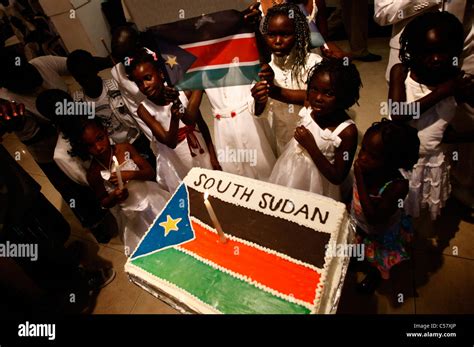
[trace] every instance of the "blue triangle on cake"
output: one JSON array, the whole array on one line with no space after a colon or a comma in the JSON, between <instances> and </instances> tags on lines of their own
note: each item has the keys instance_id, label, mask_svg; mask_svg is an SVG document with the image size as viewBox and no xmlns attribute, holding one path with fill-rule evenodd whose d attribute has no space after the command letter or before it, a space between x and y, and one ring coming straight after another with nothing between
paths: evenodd
<instances>
[{"instance_id":1,"label":"blue triangle on cake","mask_svg":"<svg viewBox=\"0 0 474 347\"><path fill-rule=\"evenodd\" d=\"M191 225L189 206L189 195L186 185L182 183L168 202L160 214L155 220L153 224L132 255L131 259L159 251L194 240L195 235Z\"/></svg>"}]
</instances>

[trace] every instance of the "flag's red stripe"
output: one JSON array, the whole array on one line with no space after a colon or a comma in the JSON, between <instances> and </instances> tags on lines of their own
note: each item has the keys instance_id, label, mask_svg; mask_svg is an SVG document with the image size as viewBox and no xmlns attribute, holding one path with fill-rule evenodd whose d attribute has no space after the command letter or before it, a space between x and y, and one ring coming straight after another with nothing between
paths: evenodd
<instances>
[{"instance_id":1,"label":"flag's red stripe","mask_svg":"<svg viewBox=\"0 0 474 347\"><path fill-rule=\"evenodd\" d=\"M308 303L313 304L315 298L316 288L320 280L320 275L316 271L309 268L292 262L276 255L268 253L240 242L229 240L224 244L218 242L218 235L204 228L199 224L193 222L192 226L195 232L196 237L193 241L180 245L180 247L210 261L231 271L247 277L263 285L283 294L290 296Z\"/></svg>"},{"instance_id":2,"label":"flag's red stripe","mask_svg":"<svg viewBox=\"0 0 474 347\"><path fill-rule=\"evenodd\" d=\"M199 46L186 48L184 49L198 58L196 60L190 68L190 69L207 66L226 64L233 63L234 58L238 58L239 62L250 62L259 60L259 57L255 37L243 38L232 39L212 44L206 44Z\"/></svg>"}]
</instances>

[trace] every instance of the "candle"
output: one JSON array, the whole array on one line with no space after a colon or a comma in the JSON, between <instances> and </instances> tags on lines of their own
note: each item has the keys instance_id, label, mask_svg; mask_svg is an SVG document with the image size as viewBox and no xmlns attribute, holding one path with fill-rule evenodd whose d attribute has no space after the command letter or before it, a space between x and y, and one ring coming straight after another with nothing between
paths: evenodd
<instances>
[{"instance_id":1,"label":"candle","mask_svg":"<svg viewBox=\"0 0 474 347\"><path fill-rule=\"evenodd\" d=\"M204 194L204 203L215 228L219 236L220 242L222 243L226 243L227 239L223 231L219 221L209 200L208 201L208 197L209 195L207 191Z\"/></svg>"},{"instance_id":2,"label":"candle","mask_svg":"<svg viewBox=\"0 0 474 347\"><path fill-rule=\"evenodd\" d=\"M119 189L122 190L123 188L123 183L121 174L120 167L118 163L118 161L115 155L113 156L114 166L115 168L118 181Z\"/></svg>"}]
</instances>

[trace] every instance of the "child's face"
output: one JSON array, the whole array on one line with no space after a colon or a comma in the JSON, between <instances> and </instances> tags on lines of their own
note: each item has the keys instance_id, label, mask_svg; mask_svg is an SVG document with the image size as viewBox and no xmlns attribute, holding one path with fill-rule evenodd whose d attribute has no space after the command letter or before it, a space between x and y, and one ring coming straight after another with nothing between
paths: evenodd
<instances>
[{"instance_id":1,"label":"child's face","mask_svg":"<svg viewBox=\"0 0 474 347\"><path fill-rule=\"evenodd\" d=\"M288 55L294 47L296 38L295 37L295 29L294 22L288 16L284 15L276 15L269 20L267 32L265 36L266 43L274 55L280 57Z\"/></svg>"},{"instance_id":2,"label":"child's face","mask_svg":"<svg viewBox=\"0 0 474 347\"><path fill-rule=\"evenodd\" d=\"M358 156L358 163L361 167L363 171L369 172L378 170L384 167L385 164L383 156L383 146L382 137L380 132L372 131L368 131L364 136Z\"/></svg>"},{"instance_id":3,"label":"child's face","mask_svg":"<svg viewBox=\"0 0 474 347\"><path fill-rule=\"evenodd\" d=\"M427 32L424 45L418 49L420 53L414 56L414 62L416 71L425 84L437 84L445 81L450 78L454 77L454 73L458 70L458 67L454 65L455 59L455 52L450 52L449 50L450 44L447 37L442 36L438 29L432 29Z\"/></svg>"},{"instance_id":4,"label":"child's face","mask_svg":"<svg viewBox=\"0 0 474 347\"><path fill-rule=\"evenodd\" d=\"M132 72L132 78L139 88L141 92L149 98L156 98L161 96L163 92L164 88L164 77L162 73L156 69L152 63L147 62L138 65Z\"/></svg>"},{"instance_id":5,"label":"child's face","mask_svg":"<svg viewBox=\"0 0 474 347\"><path fill-rule=\"evenodd\" d=\"M95 157L99 157L106 153L110 150L110 145L108 136L106 130L94 123L89 123L86 127L83 133L82 138L83 142L87 147L88 152Z\"/></svg>"},{"instance_id":6,"label":"child's face","mask_svg":"<svg viewBox=\"0 0 474 347\"><path fill-rule=\"evenodd\" d=\"M308 100L312 109L314 114L319 115L327 115L332 113L336 111L338 107L337 106L335 90L332 87L330 74L324 71L318 73L314 76L310 82L308 93Z\"/></svg>"}]
</instances>

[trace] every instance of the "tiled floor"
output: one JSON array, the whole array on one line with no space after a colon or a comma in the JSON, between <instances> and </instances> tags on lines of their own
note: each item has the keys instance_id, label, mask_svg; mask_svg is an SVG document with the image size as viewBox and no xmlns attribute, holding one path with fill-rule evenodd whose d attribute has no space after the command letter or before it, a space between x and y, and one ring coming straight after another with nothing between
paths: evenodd
<instances>
[{"instance_id":1,"label":"tiled floor","mask_svg":"<svg viewBox=\"0 0 474 347\"><path fill-rule=\"evenodd\" d=\"M347 276L340 302L338 312L343 313L470 313L474 313L474 231L472 218L455 200L450 200L441 217L435 224L425 216L416 221L417 233L412 259L404 263L393 273L392 278L381 286L374 296L361 296L355 292L354 285L357 274L350 272ZM79 240L87 246L87 258L90 266L101 264L112 264L118 273L116 279L100 292L92 309L92 313L151 314L177 313L169 307L129 281L123 270L126 258L118 235L108 245L99 245L88 231L84 230L21 143L13 135L5 137L3 144L13 154L18 151L21 156L20 164L41 184L43 193L64 215L71 225L72 229L71 241ZM353 108L350 112L358 127L361 135L379 116L380 102L386 99L388 89L384 77L388 54L388 39L370 39L370 51L383 56L383 61L372 63L356 63L361 75L364 87L361 91L360 105ZM206 99L201 107L205 117L210 114ZM212 132L212 123L207 116L208 123ZM340 46L346 47L343 41Z\"/></svg>"}]
</instances>

